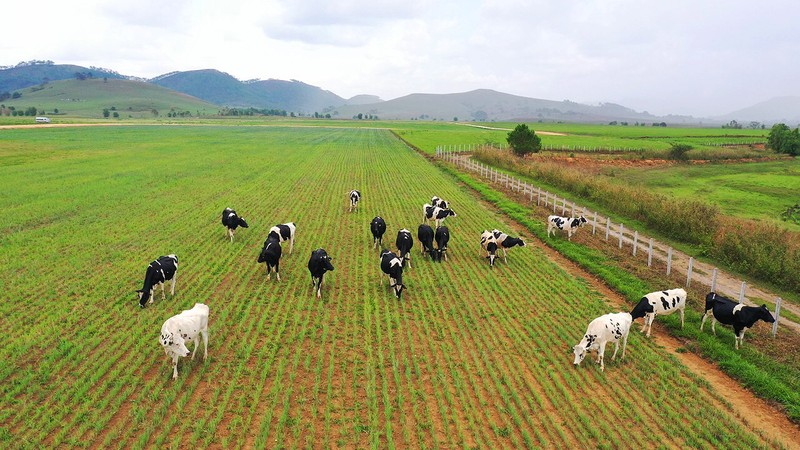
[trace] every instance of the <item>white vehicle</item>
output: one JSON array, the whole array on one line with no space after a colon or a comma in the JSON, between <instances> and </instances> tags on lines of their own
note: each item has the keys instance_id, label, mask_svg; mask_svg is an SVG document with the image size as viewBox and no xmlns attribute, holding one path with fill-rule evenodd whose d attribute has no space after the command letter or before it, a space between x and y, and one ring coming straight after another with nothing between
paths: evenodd
<instances>
[{"instance_id":1,"label":"white vehicle","mask_svg":"<svg viewBox=\"0 0 800 450\"><path fill-rule=\"evenodd\" d=\"M51 122L49 118L47 117L36 117L35 119L36 123L49 123Z\"/></svg>"}]
</instances>

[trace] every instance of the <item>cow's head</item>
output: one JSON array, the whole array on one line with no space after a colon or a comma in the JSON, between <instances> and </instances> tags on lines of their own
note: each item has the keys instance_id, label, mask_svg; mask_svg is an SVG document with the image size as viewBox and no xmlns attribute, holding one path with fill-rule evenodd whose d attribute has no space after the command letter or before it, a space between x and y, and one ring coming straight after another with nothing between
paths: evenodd
<instances>
[{"instance_id":1,"label":"cow's head","mask_svg":"<svg viewBox=\"0 0 800 450\"><path fill-rule=\"evenodd\" d=\"M332 258L326 254L323 258L322 260L324 269L327 271L334 271L334 267L333 267L331 262Z\"/></svg>"},{"instance_id":2,"label":"cow's head","mask_svg":"<svg viewBox=\"0 0 800 450\"><path fill-rule=\"evenodd\" d=\"M457 217L456 213L451 209L445 209L446 213L445 217L449 216L456 217Z\"/></svg>"},{"instance_id":3,"label":"cow's head","mask_svg":"<svg viewBox=\"0 0 800 450\"><path fill-rule=\"evenodd\" d=\"M578 344L573 347L573 352L575 356L573 364L577 367L583 361L587 353L588 349L580 344Z\"/></svg>"},{"instance_id":4,"label":"cow's head","mask_svg":"<svg viewBox=\"0 0 800 450\"><path fill-rule=\"evenodd\" d=\"M490 240L487 244L486 249L487 247L488 256L487 254L486 258L489 259L490 264L490 268L493 268L494 261L496 260L497 256L496 254L497 246L496 242L494 240Z\"/></svg>"},{"instance_id":5,"label":"cow's head","mask_svg":"<svg viewBox=\"0 0 800 450\"><path fill-rule=\"evenodd\" d=\"M243 228L247 228L249 227L247 223L244 218L239 218L238 221L238 226L242 227Z\"/></svg>"},{"instance_id":6,"label":"cow's head","mask_svg":"<svg viewBox=\"0 0 800 450\"><path fill-rule=\"evenodd\" d=\"M169 332L161 334L160 341L165 351L166 355L171 357L175 354L182 357L188 356L190 352L186 346L184 338L179 334Z\"/></svg>"},{"instance_id":7,"label":"cow's head","mask_svg":"<svg viewBox=\"0 0 800 450\"><path fill-rule=\"evenodd\" d=\"M768 323L774 323L775 319L767 308L765 304L762 304L761 306L757 308L757 317L762 320Z\"/></svg>"},{"instance_id":8,"label":"cow's head","mask_svg":"<svg viewBox=\"0 0 800 450\"><path fill-rule=\"evenodd\" d=\"M395 295L398 300L402 299L401 298L402 293L405 287L402 283L402 278L399 278L394 280L392 286L391 286L394 290Z\"/></svg>"},{"instance_id":9,"label":"cow's head","mask_svg":"<svg viewBox=\"0 0 800 450\"><path fill-rule=\"evenodd\" d=\"M135 291L137 294L139 300L140 308L144 308L146 304L150 297L150 292L149 290L145 291L145 290L140 289Z\"/></svg>"}]
</instances>

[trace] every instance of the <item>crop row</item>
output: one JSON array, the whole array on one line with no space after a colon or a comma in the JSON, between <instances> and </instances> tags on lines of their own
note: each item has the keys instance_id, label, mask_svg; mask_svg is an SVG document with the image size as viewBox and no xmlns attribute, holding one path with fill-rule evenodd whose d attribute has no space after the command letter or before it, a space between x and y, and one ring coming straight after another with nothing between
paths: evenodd
<instances>
[{"instance_id":1,"label":"crop row","mask_svg":"<svg viewBox=\"0 0 800 450\"><path fill-rule=\"evenodd\" d=\"M5 381L0 392L0 438L36 447L64 445L123 448L182 446L205 447L507 447L661 445L749 447L770 444L733 414L721 396L647 339L631 335L626 361L609 364L604 374L588 361L578 370L573 369L569 352L590 319L611 309L587 281L565 272L534 246L509 251L509 260L490 270L478 247L478 236L485 227L511 230L509 224L451 178L382 130L233 127L105 127L96 129L15 131L10 142L37 142L23 157L9 144L0 144L0 162L7 154L21 163L0 168L12 213L2 220L4 265L0 278L11 300L0 304L0 324L16 331L4 335L0 353L0 373ZM416 232L422 206L434 193L450 201L459 215L446 223L451 228L450 261L438 265L421 257L416 242L403 300L398 302L380 282L377 251L372 249L367 225L374 215L383 215L389 226L388 243L401 226ZM181 360L178 380L170 381L171 369L156 339L163 320L198 301L211 307L209 360ZM173 251L181 258L176 295L139 310L133 298L148 260ZM292 220L299 226L294 254L283 253L281 282L265 280L264 268L254 262L270 225ZM305 265L311 249L326 247L337 270L326 275L322 300L313 297ZM233 207L251 223L229 244L218 221L223 207ZM346 193L356 187L365 195L357 212L347 213ZM648 434L627 432L633 427L650 429Z\"/></svg>"}]
</instances>

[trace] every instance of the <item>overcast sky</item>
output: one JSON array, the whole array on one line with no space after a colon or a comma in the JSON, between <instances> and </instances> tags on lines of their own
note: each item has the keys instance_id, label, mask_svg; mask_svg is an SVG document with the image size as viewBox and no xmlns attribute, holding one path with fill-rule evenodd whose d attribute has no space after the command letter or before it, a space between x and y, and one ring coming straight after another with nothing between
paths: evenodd
<instances>
[{"instance_id":1,"label":"overcast sky","mask_svg":"<svg viewBox=\"0 0 800 450\"><path fill-rule=\"evenodd\" d=\"M387 100L413 93L454 93L486 88L517 95L558 101L566 99L584 103L613 102L648 113L706 116L728 113L777 96L800 95L800 25L800 2L793 0L742 1L738 0L446 0L235 0L231 1L131 0L2 0L3 36L0 40L0 66L33 60L107 68L128 75L148 78L174 71L217 69L240 79L296 79L348 98L358 94L372 94Z\"/></svg>"}]
</instances>

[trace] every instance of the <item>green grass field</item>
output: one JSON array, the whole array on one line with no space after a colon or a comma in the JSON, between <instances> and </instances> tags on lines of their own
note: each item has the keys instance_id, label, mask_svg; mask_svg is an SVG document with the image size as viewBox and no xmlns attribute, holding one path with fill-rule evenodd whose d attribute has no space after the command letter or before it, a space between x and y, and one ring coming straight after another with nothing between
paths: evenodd
<instances>
[{"instance_id":1,"label":"green grass field","mask_svg":"<svg viewBox=\"0 0 800 450\"><path fill-rule=\"evenodd\" d=\"M1 281L7 300L0 303L0 323L7 331L0 339L0 445L21 448L85 447L120 448L272 448L291 447L404 448L770 447L775 445L733 411L725 396L652 341L632 331L625 361L611 362L608 352L605 374L589 359L575 370L571 350L592 318L614 310L588 281L564 271L535 246L516 249L492 271L478 249L481 229L510 227L502 215L477 200L474 193L382 129L203 126L132 126L1 130L0 149L0 197L8 209L0 221ZM459 215L446 223L451 228L450 262L435 264L420 257L416 242L403 300L398 302L381 282L377 251L372 250L368 224L375 214L387 219L389 243L402 226L416 234L423 204L434 194L449 200ZM157 340L162 322L199 301L211 307L209 357L207 362L181 360L177 381ZM180 257L176 295L139 310L135 297L148 262L170 252ZM256 258L270 226L291 220L298 224L294 255L284 251L280 281L267 282ZM337 270L326 275L322 302L313 296L306 265L311 249L325 246ZM229 244L219 220L225 206L233 207L251 224ZM357 213L347 213L347 191L359 187L364 197Z\"/></svg>"}]
</instances>

